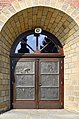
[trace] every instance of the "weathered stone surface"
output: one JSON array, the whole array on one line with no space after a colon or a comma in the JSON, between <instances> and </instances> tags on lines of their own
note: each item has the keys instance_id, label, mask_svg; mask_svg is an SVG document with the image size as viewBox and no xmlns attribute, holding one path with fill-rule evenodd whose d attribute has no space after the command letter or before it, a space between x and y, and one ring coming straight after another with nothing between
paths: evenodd
<instances>
[{"instance_id":1,"label":"weathered stone surface","mask_svg":"<svg viewBox=\"0 0 79 119\"><path fill-rule=\"evenodd\" d=\"M78 3L77 0L70 0L66 1L60 0L50 0L48 4L51 7L42 7L42 6L46 4L47 5L48 0L40 0L32 2L34 1L32 0L24 1L24 3L21 2L24 0L18 1L15 0L15 1L5 0L5 6L8 5L9 1L10 1L11 5L11 6L3 10L2 11L0 15L0 27L2 30L1 29L0 40L0 97L0 101L2 104L1 108L7 107L10 105L7 103L7 101L9 97L9 91L8 93L9 88L9 84L8 80L10 79L10 71L9 67L10 63L9 55L11 46L15 40L19 35L20 34L26 31L31 30L36 27L39 26L44 30L48 31L55 35L60 41L63 46L65 58L64 72L65 86L65 108L79 110L78 99L79 95L78 91L79 81L79 55L78 57L79 51L79 25L78 27L79 21L79 14L78 16L79 10L75 8L78 7ZM18 12L19 11L30 6L32 7L32 3L34 6L34 4L43 5L41 6L23 10L24 11ZM51 8L55 7L60 9L66 12L67 14L66 14L59 10ZM78 24L69 16L67 15L68 14L72 16L77 22ZM2 6L1 10L3 8ZM0 3L3 4L4 4L4 3ZM70 2L70 6L69 4ZM6 22L7 20L7 24Z\"/></svg>"},{"instance_id":2,"label":"weathered stone surface","mask_svg":"<svg viewBox=\"0 0 79 119\"><path fill-rule=\"evenodd\" d=\"M72 6L78 8L79 6L79 0L67 0Z\"/></svg>"},{"instance_id":3,"label":"weathered stone surface","mask_svg":"<svg viewBox=\"0 0 79 119\"><path fill-rule=\"evenodd\" d=\"M76 119L74 118L79 119L79 113L74 111L66 110L59 110L61 109L57 110L59 109L56 110L52 109L54 110L49 110L45 109L37 110L34 109L30 110L20 110L22 109L18 110L18 109L15 110L16 109L12 110L0 115L0 119L6 119L4 118L11 119L15 119L13 118L17 119L15 118L20 119L38 119L36 118L41 119L47 119L45 118L49 119L53 119L52 118L56 119L60 119L58 118L63 119L63 118L66 119ZM73 96L72 99L73 101Z\"/></svg>"}]
</instances>

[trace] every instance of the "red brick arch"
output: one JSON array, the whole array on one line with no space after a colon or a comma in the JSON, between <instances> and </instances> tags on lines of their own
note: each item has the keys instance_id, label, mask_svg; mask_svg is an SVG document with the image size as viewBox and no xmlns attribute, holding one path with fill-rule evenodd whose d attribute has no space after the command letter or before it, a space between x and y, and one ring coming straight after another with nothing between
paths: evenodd
<instances>
[{"instance_id":1,"label":"red brick arch","mask_svg":"<svg viewBox=\"0 0 79 119\"><path fill-rule=\"evenodd\" d=\"M16 1L14 0L0 0L0 10L1 10L5 7L10 6L13 1ZM68 1L69 4L76 8L78 8L79 6L79 0L65 0Z\"/></svg>"},{"instance_id":2,"label":"red brick arch","mask_svg":"<svg viewBox=\"0 0 79 119\"><path fill-rule=\"evenodd\" d=\"M5 7L12 5L10 4L15 0L0 0L0 10L1 10Z\"/></svg>"},{"instance_id":3,"label":"red brick arch","mask_svg":"<svg viewBox=\"0 0 79 119\"><path fill-rule=\"evenodd\" d=\"M78 8L79 6L79 0L68 0L68 1L70 4L71 5L76 8Z\"/></svg>"}]
</instances>

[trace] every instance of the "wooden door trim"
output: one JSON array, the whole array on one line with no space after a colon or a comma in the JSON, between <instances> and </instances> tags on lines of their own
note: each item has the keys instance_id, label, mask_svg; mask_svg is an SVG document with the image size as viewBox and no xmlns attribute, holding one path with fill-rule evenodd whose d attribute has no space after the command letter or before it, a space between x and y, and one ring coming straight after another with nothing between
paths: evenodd
<instances>
[{"instance_id":1,"label":"wooden door trim","mask_svg":"<svg viewBox=\"0 0 79 119\"><path fill-rule=\"evenodd\" d=\"M34 102L35 101L36 102L36 106L35 106L36 109L39 108L39 104L38 103L39 103L39 101L41 102L49 102L50 103L52 101L52 102L58 102L59 101L60 103L62 103L62 107L61 108L64 108L64 59L63 58L48 58L46 59L46 58L25 58L25 57L21 58L21 59L20 58L12 58L14 61L17 61L19 59L23 61L24 60L24 61L28 61L29 62L29 61L33 61L33 60L38 63L35 64L35 70L37 70L38 69L38 71L34 71L37 72L37 74L34 75L38 75L36 76L35 81L38 76L38 81L37 80L36 89L35 89L37 94L37 101L36 101L36 97L35 97L35 100L32 101L32 100L23 100L24 102L28 102L29 101L29 102ZM38 73L39 72L40 61L56 61L56 60L59 60L60 67L59 68L61 68L62 65L62 72L61 69L60 69L60 73L59 76L61 77L63 84L63 85L60 84L61 92L59 92L59 96L61 94L62 97L60 98L60 100L39 100L39 78L41 77L39 76L40 74ZM18 100L18 102L23 102L21 100ZM62 60L62 64L61 64L61 60ZM37 69L36 69L37 66ZM17 102L17 100L16 101ZM61 93L62 93L62 94ZM12 103L13 103L13 102Z\"/></svg>"},{"instance_id":2,"label":"wooden door trim","mask_svg":"<svg viewBox=\"0 0 79 119\"><path fill-rule=\"evenodd\" d=\"M22 53L20 54L11 54L10 57L13 58L64 58L65 56L61 53L42 53L36 54L38 53L34 54L32 54L24 53L26 54Z\"/></svg>"},{"instance_id":3,"label":"wooden door trim","mask_svg":"<svg viewBox=\"0 0 79 119\"><path fill-rule=\"evenodd\" d=\"M60 80L60 59L58 58L53 58L55 59L51 58L45 59L41 58L39 61L39 66L40 64L40 62L43 61L47 62L52 61L50 62L55 61L59 61L59 82ZM60 89L59 92L59 99L57 100L38 100L42 102L43 101L44 102L46 101L49 102L47 101L52 102L59 102L57 101L61 102L60 99ZM60 88L60 81L59 83L59 90ZM40 76L40 73L39 74Z\"/></svg>"}]
</instances>

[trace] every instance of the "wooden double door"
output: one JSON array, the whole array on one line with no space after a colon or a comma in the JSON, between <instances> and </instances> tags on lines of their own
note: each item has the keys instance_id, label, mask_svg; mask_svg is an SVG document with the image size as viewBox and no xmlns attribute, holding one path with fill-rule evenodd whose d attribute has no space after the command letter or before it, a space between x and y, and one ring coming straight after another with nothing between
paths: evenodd
<instances>
[{"instance_id":1,"label":"wooden double door","mask_svg":"<svg viewBox=\"0 0 79 119\"><path fill-rule=\"evenodd\" d=\"M21 58L18 60L15 59L16 62L17 60L14 72L14 76L13 91L13 100L12 105L13 103L13 108L21 108L30 109L34 108L39 109L54 109L63 108L64 102L64 88L63 71L63 58L30 58L32 59L26 58Z\"/></svg>"}]
</instances>

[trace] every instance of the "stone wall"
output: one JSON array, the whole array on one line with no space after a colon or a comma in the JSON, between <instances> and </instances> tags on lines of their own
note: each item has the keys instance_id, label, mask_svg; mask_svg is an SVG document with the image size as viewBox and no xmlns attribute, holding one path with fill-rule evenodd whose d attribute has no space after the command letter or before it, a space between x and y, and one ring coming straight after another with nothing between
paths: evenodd
<instances>
[{"instance_id":1,"label":"stone wall","mask_svg":"<svg viewBox=\"0 0 79 119\"><path fill-rule=\"evenodd\" d=\"M10 68L9 53L9 49L7 45L8 45L8 42L3 39L1 36L0 39L1 37L0 42L0 111L2 111L2 109L8 109L10 105L10 101L9 103L10 99L10 96L9 98L10 95L9 96L10 91ZM3 42L5 41L5 43Z\"/></svg>"},{"instance_id":2,"label":"stone wall","mask_svg":"<svg viewBox=\"0 0 79 119\"><path fill-rule=\"evenodd\" d=\"M71 36L67 38L66 43L64 46L65 60L64 66L65 68L65 72L64 70L65 74L64 76L65 78L65 92L64 90L65 94L64 93L65 97L65 107L69 109L75 110L79 110L79 102L78 104L79 100L79 27L75 26L74 27L75 31L74 34L73 32Z\"/></svg>"},{"instance_id":3,"label":"stone wall","mask_svg":"<svg viewBox=\"0 0 79 119\"><path fill-rule=\"evenodd\" d=\"M76 23L79 24L79 11L78 7L79 9L79 4L78 0L49 0L49 3L48 0L0 0L0 29L2 29L2 28L8 19L15 14L20 11L30 7L41 6L45 6L58 9L64 12L65 13L66 13L72 18L73 18Z\"/></svg>"},{"instance_id":4,"label":"stone wall","mask_svg":"<svg viewBox=\"0 0 79 119\"><path fill-rule=\"evenodd\" d=\"M9 108L10 104L10 85L9 87L10 81L10 57L9 59L10 49L11 47L16 38L17 37L22 33L26 31L30 30L36 27L40 27L45 30L52 33L53 34L58 38L63 46L64 50L65 59L64 68L65 69L64 73L65 85L64 83L65 91L65 108L76 110L79 110L79 77L79 54L78 56L79 48L79 25L78 27L79 21L79 12L77 7L72 5L72 2L68 0L49 0L49 2L48 4L48 0L39 0L29 0L26 2L23 0L26 3L24 4L22 1L22 0L18 1L15 0L10 3L10 6L6 6L2 8L0 16L0 27L1 31L0 36L0 109L5 109ZM43 6L50 6L48 7L41 7ZM24 8L27 8L27 9L24 10ZM31 7L33 8L28 8L29 7ZM40 7L38 7L39 4ZM36 7L33 6L38 6ZM58 9L53 9L56 8Z\"/></svg>"}]
</instances>

